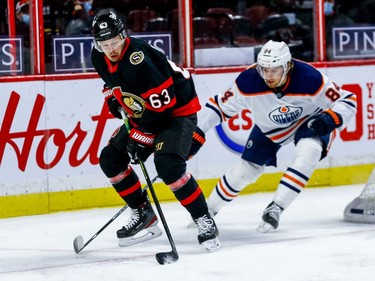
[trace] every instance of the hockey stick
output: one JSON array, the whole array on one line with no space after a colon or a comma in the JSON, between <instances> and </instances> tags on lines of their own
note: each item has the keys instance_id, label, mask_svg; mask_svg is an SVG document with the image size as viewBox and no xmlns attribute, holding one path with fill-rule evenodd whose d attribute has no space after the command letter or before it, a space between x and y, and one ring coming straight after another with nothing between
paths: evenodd
<instances>
[{"instance_id":1,"label":"hockey stick","mask_svg":"<svg viewBox=\"0 0 375 281\"><path fill-rule=\"evenodd\" d=\"M179 256L174 242L168 226L162 210L156 194L151 181L150 180L149 176L142 160L138 159L140 165L145 178L147 183L156 207L160 218L172 249L172 251L168 252L161 252L156 254L155 257L159 264L172 263L178 260Z\"/></svg>"},{"instance_id":2,"label":"hockey stick","mask_svg":"<svg viewBox=\"0 0 375 281\"><path fill-rule=\"evenodd\" d=\"M147 171L145 166L142 160L138 159L141 169L144 175L145 179L150 191L156 207L160 218L172 249L172 251L168 252L161 252L156 254L155 257L159 264L172 263L178 260L179 256L174 242L170 231L162 210L158 199ZM127 117L123 109L119 109L121 114L128 133L130 133L130 129Z\"/></svg>"},{"instance_id":3,"label":"hockey stick","mask_svg":"<svg viewBox=\"0 0 375 281\"><path fill-rule=\"evenodd\" d=\"M83 237L79 235L80 236L75 237L74 241L73 242L73 246L76 253L79 253L98 236L104 229L108 227L109 223L110 224L121 214L128 208L128 205L127 204L119 210L102 228L98 231L85 243ZM144 191L148 189L150 185L147 185L141 190ZM155 182L158 178L158 176L157 176L149 183L151 183Z\"/></svg>"}]
</instances>

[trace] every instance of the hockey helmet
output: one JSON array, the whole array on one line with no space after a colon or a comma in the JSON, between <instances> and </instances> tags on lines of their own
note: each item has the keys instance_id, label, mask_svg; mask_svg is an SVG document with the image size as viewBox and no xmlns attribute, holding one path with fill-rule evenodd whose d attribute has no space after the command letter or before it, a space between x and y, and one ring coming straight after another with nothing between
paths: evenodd
<instances>
[{"instance_id":1,"label":"hockey helmet","mask_svg":"<svg viewBox=\"0 0 375 281\"><path fill-rule=\"evenodd\" d=\"M102 51L98 43L96 42L108 40L115 37L120 35L122 39L126 37L125 27L118 14L114 10L110 9L108 10L101 10L94 18L92 24L92 34L94 38L95 47L100 51Z\"/></svg>"},{"instance_id":2,"label":"hockey helmet","mask_svg":"<svg viewBox=\"0 0 375 281\"><path fill-rule=\"evenodd\" d=\"M287 74L292 66L292 59L290 51L288 46L284 41L279 42L271 40L269 40L261 49L258 55L257 60L257 69L259 74L264 78L263 72L263 68L272 68L282 66L283 68L283 73L282 78L280 82L284 81Z\"/></svg>"}]
</instances>

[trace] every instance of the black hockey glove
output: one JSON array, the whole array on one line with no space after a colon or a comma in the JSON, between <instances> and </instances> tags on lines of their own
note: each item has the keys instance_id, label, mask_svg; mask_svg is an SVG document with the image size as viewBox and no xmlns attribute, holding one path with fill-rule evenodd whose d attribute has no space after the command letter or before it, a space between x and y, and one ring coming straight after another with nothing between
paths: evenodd
<instances>
[{"instance_id":1,"label":"black hockey glove","mask_svg":"<svg viewBox=\"0 0 375 281\"><path fill-rule=\"evenodd\" d=\"M119 111L121 109L121 105L120 105L115 97L114 97L111 99L107 100L107 103L109 110L112 114L114 116L117 118L122 119L122 117Z\"/></svg>"},{"instance_id":2,"label":"black hockey glove","mask_svg":"<svg viewBox=\"0 0 375 281\"><path fill-rule=\"evenodd\" d=\"M133 127L130 131L129 136L127 147L128 154L131 160L132 165L133 164L138 164L139 159L144 162L152 154L153 150L153 146L155 138L155 135L148 133L142 132L141 130L134 128Z\"/></svg>"},{"instance_id":3,"label":"black hockey glove","mask_svg":"<svg viewBox=\"0 0 375 281\"><path fill-rule=\"evenodd\" d=\"M340 114L335 112L331 110L327 110L311 118L312 119L308 121L308 127L312 132L314 134L320 136L326 135L330 133L335 129L341 126L343 122L343 120Z\"/></svg>"},{"instance_id":4,"label":"black hockey glove","mask_svg":"<svg viewBox=\"0 0 375 281\"><path fill-rule=\"evenodd\" d=\"M192 142L188 158L191 159L199 150L203 145L205 142L205 133L198 127L197 126L193 134Z\"/></svg>"}]
</instances>

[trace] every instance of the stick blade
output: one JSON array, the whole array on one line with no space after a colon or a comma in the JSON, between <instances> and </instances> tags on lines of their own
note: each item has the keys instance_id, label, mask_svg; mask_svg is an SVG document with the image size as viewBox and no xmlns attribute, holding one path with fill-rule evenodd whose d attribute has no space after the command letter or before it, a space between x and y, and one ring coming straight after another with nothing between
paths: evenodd
<instances>
[{"instance_id":1,"label":"stick blade","mask_svg":"<svg viewBox=\"0 0 375 281\"><path fill-rule=\"evenodd\" d=\"M170 251L172 252L167 252L157 253L155 256L158 263L162 265L166 264L170 264L176 262L179 258L178 253L174 251Z\"/></svg>"},{"instance_id":2,"label":"stick blade","mask_svg":"<svg viewBox=\"0 0 375 281\"><path fill-rule=\"evenodd\" d=\"M78 253L83 249L84 245L84 240L82 236L79 236L75 237L75 238L73 242L74 251L77 253Z\"/></svg>"}]
</instances>

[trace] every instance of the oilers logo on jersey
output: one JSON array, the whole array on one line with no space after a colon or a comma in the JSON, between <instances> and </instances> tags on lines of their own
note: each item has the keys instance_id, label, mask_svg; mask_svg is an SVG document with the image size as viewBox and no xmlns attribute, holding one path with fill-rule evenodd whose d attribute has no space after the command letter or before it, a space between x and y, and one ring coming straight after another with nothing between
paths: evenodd
<instances>
[{"instance_id":1,"label":"oilers logo on jersey","mask_svg":"<svg viewBox=\"0 0 375 281\"><path fill-rule=\"evenodd\" d=\"M299 119L302 114L302 109L301 107L287 106L281 106L272 111L269 115L269 118L275 123L279 125L291 123Z\"/></svg>"}]
</instances>

